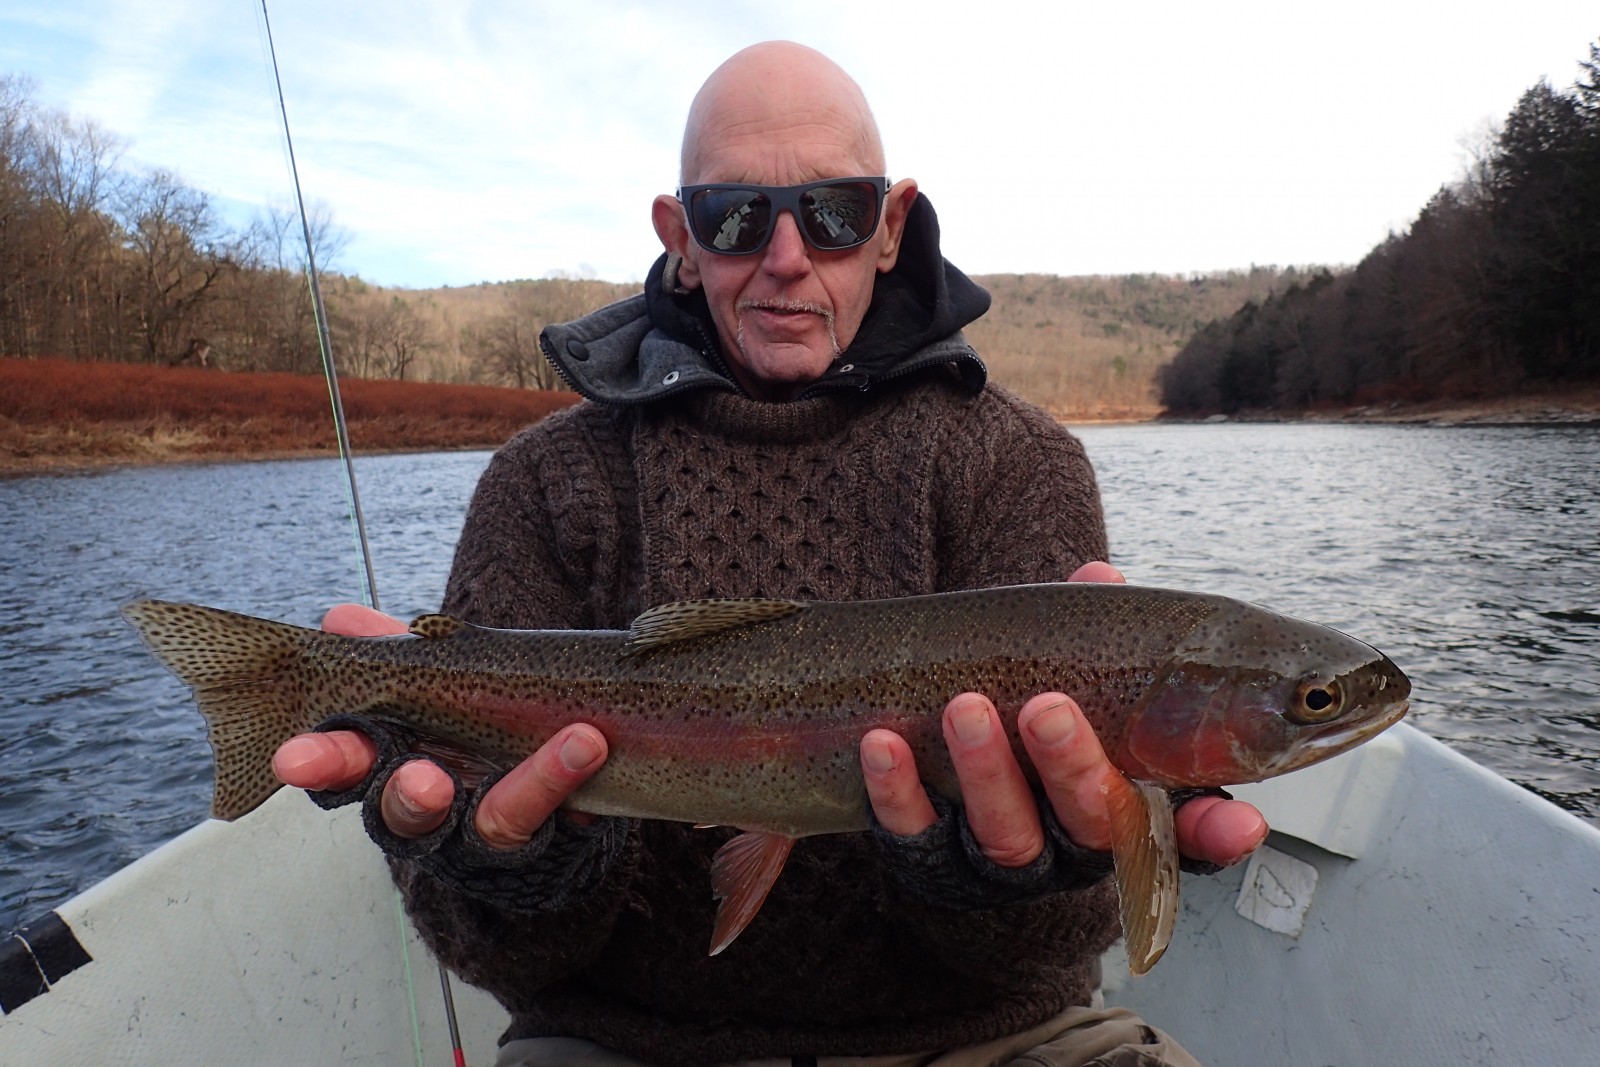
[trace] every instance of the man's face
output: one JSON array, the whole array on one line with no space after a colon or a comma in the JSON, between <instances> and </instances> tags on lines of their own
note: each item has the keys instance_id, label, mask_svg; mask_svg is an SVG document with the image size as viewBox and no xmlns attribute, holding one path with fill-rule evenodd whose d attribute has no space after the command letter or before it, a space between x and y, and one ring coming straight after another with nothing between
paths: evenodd
<instances>
[{"instance_id":1,"label":"man's face","mask_svg":"<svg viewBox=\"0 0 1600 1067\"><path fill-rule=\"evenodd\" d=\"M841 251L817 251L805 242L791 213L779 214L767 245L758 253L738 257L703 250L688 232L682 206L674 197L660 196L653 207L656 228L668 250L684 257L677 279L685 287L703 289L724 351L740 384L754 397L779 400L825 373L832 361L855 337L871 301L876 274L894 267L907 213L916 195L916 183L907 179L890 188L878 228L867 243ZM707 138L695 172L684 183L733 182L788 186L828 178L874 174L872 164L863 162L856 138L841 124L790 121L775 127L763 123Z\"/></svg>"}]
</instances>

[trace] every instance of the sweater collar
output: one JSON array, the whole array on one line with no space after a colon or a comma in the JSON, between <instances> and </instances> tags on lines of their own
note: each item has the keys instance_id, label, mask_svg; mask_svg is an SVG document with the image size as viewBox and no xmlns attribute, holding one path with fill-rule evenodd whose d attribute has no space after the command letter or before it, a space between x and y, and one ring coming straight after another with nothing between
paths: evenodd
<instances>
[{"instance_id":1,"label":"sweater collar","mask_svg":"<svg viewBox=\"0 0 1600 1067\"><path fill-rule=\"evenodd\" d=\"M565 381L586 398L609 406L647 403L692 391L741 392L729 374L703 293L672 288L665 254L651 268L642 293L567 324L551 325L540 335L541 348ZM854 341L821 379L800 392L799 401L834 392L870 390L879 383L935 367L954 366L967 390L977 392L986 381L986 368L959 331L989 309L989 294L940 255L937 217L926 197L920 195L909 213L896 269L877 278L872 302Z\"/></svg>"}]
</instances>

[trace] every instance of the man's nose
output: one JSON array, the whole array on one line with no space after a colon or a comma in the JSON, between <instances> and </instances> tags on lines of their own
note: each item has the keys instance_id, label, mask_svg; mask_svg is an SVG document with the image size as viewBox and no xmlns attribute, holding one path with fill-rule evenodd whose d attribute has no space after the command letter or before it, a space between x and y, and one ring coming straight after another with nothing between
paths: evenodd
<instances>
[{"instance_id":1,"label":"man's nose","mask_svg":"<svg viewBox=\"0 0 1600 1067\"><path fill-rule=\"evenodd\" d=\"M774 224L774 230L763 253L763 268L774 275L791 276L805 272L810 266L809 256L810 250L799 231L798 224L791 212L785 211L780 213Z\"/></svg>"}]
</instances>

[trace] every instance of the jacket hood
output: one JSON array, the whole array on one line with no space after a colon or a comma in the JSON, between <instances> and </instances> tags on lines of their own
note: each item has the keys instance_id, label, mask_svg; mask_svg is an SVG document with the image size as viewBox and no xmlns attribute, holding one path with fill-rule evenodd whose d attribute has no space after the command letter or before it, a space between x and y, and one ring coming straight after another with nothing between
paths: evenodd
<instances>
[{"instance_id":1,"label":"jacket hood","mask_svg":"<svg viewBox=\"0 0 1600 1067\"><path fill-rule=\"evenodd\" d=\"M740 390L727 369L703 292L667 287L668 256L664 254L651 267L643 292L572 322L548 326L540 336L541 349L567 383L586 398L604 404L620 405L645 403L697 389ZM800 392L799 397L840 389L869 389L879 382L938 366L954 366L966 388L976 393L986 382L986 368L959 331L990 308L989 294L940 255L937 216L926 197L919 195L909 213L896 268L876 279L873 298L855 339L821 378Z\"/></svg>"}]
</instances>

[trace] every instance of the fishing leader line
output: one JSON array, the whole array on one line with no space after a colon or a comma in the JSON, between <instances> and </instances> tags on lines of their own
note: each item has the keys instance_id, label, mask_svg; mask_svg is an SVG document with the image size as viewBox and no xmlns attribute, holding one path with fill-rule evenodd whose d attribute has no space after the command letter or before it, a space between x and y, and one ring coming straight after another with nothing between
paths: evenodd
<instances>
[{"instance_id":1,"label":"fishing leader line","mask_svg":"<svg viewBox=\"0 0 1600 1067\"><path fill-rule=\"evenodd\" d=\"M306 269L320 354L329 390L338 446L346 475L346 484L358 547L363 563L364 599L375 611L379 607L369 543L354 470L345 413L342 402L314 249L314 244L300 182L279 69L267 8L267 0L261 0L261 15L288 158L288 162L306 253Z\"/></svg>"},{"instance_id":2,"label":"fishing leader line","mask_svg":"<svg viewBox=\"0 0 1600 1067\"><path fill-rule=\"evenodd\" d=\"M301 187L266 0L260 0L261 24L268 52L306 254L306 271L321 359L327 381L338 446L345 473L345 481L352 524L363 567L364 598L368 606L378 611L379 607L371 551L359 495L344 407L342 401L310 225ZM418 1067L424 1067L424 1056L409 949L409 935L397 887L395 891L400 927L399 937L411 1018L414 1053ZM437 962L447 1025L455 1067L467 1067L448 972L442 962Z\"/></svg>"}]
</instances>

